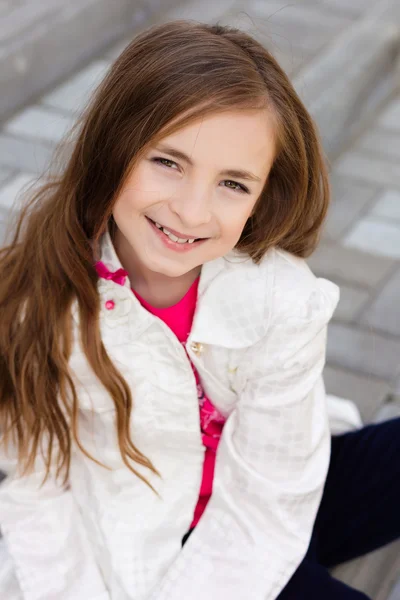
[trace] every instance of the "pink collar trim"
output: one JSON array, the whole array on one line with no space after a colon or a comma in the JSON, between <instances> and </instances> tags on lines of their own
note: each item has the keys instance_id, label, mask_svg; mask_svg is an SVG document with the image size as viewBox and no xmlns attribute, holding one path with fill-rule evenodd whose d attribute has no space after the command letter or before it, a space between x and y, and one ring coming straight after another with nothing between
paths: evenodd
<instances>
[{"instance_id":1,"label":"pink collar trim","mask_svg":"<svg viewBox=\"0 0 400 600\"><path fill-rule=\"evenodd\" d=\"M113 272L109 270L103 262L98 261L94 264L98 275L102 278L113 281L120 285L124 285L127 275L128 277L128 272L122 268L118 269L119 270Z\"/></svg>"}]
</instances>

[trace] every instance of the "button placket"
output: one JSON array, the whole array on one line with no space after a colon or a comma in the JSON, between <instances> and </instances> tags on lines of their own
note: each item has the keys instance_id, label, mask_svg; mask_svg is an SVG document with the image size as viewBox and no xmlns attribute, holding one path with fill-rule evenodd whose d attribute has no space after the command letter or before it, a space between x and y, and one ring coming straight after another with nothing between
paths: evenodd
<instances>
[{"instance_id":1,"label":"button placket","mask_svg":"<svg viewBox=\"0 0 400 600\"><path fill-rule=\"evenodd\" d=\"M191 342L190 347L194 354L196 354L196 356L200 356L204 351L204 345L198 342Z\"/></svg>"},{"instance_id":2,"label":"button placket","mask_svg":"<svg viewBox=\"0 0 400 600\"><path fill-rule=\"evenodd\" d=\"M98 291L102 301L101 317L106 319L109 325L119 322L121 318L127 317L131 309L133 300L132 299L133 294L120 285L108 280L103 279L98 282Z\"/></svg>"}]
</instances>

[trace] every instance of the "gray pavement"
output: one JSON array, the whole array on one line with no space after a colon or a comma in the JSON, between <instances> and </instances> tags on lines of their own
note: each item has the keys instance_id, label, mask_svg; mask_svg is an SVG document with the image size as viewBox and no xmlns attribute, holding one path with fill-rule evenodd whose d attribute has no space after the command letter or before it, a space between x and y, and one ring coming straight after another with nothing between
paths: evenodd
<instances>
[{"instance_id":1,"label":"gray pavement","mask_svg":"<svg viewBox=\"0 0 400 600\"><path fill-rule=\"evenodd\" d=\"M359 408L365 424L400 415L400 78L396 69L400 21L400 2L364 0L294 0L290 3L282 0L193 0L162 12L148 11L148 19L134 26L130 35L98 53L80 69L30 102L0 125L0 243L9 217L18 206L18 193L47 166L55 147L74 122L89 96L114 59L133 35L148 24L178 18L225 23L242 27L260 39L277 57L290 75L320 127L327 152L330 158L333 199L320 247L309 261L314 272L338 283L341 288L341 300L329 329L328 356L325 378L328 392L354 400ZM394 544L388 548L338 568L335 574L379 600L400 600L400 585L393 587L400 574L400 544ZM0 26L2 16L14 2L0 1ZM357 62L356 54L362 54L364 62ZM330 76L332 80L329 95L327 89Z\"/></svg>"},{"instance_id":2,"label":"gray pavement","mask_svg":"<svg viewBox=\"0 0 400 600\"><path fill-rule=\"evenodd\" d=\"M400 93L391 98L384 110L373 119L368 127L332 165L333 202L329 214L322 245L309 262L315 272L328 277L341 285L342 298L330 329L328 352L327 385L335 393L349 394L350 387L362 389L364 401L361 407L366 418L371 419L388 392L399 396L400 314L399 309L400 287ZM352 383L347 379L352 373Z\"/></svg>"},{"instance_id":3,"label":"gray pavement","mask_svg":"<svg viewBox=\"0 0 400 600\"><path fill-rule=\"evenodd\" d=\"M100 50L117 38L130 33L132 29L143 24L163 7L164 10L175 4L177 0L100 0L69 0L65 2L58 0L0 0L0 114L1 119L25 103L26 99L42 92L45 87L54 85L55 81L70 74L84 62L91 61Z\"/></svg>"}]
</instances>

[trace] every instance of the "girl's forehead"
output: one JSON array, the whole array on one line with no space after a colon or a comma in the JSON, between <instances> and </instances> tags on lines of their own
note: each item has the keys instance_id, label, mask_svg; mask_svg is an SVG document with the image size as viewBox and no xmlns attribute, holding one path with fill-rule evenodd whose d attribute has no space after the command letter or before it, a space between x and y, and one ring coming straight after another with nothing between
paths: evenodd
<instances>
[{"instance_id":1,"label":"girl's forehead","mask_svg":"<svg viewBox=\"0 0 400 600\"><path fill-rule=\"evenodd\" d=\"M231 161L243 168L243 161L253 163L259 163L260 168L274 155L276 123L268 109L252 109L250 110L235 110L207 115L183 126L171 134L164 137L154 144L155 147L164 148L169 147L177 150L191 157L192 162L210 162L232 167Z\"/></svg>"}]
</instances>

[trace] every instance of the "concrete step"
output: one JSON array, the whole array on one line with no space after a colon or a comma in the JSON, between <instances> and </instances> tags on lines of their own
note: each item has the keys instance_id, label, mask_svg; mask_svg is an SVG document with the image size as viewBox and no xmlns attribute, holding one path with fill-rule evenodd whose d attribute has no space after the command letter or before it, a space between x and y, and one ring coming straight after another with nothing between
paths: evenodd
<instances>
[{"instance_id":1,"label":"concrete step","mask_svg":"<svg viewBox=\"0 0 400 600\"><path fill-rule=\"evenodd\" d=\"M39 3L28 0L5 1L0 14L0 121L28 102L34 97L85 64L111 43L127 35L132 34L152 18L161 8L165 9L176 4L176 0L82 0L69 0L65 2L58 0L43 0Z\"/></svg>"},{"instance_id":2,"label":"concrete step","mask_svg":"<svg viewBox=\"0 0 400 600\"><path fill-rule=\"evenodd\" d=\"M343 9L324 13L327 3L296 1L289 4L283 0L239 0L235 3L224 1L231 6L218 21L247 31L267 47L276 57L291 78L297 91L318 125L326 153L332 161L354 137L358 135L399 86L400 28L399 1L395 0L386 0L370 5L368 10L361 12L359 18L350 18ZM184 15L200 19L198 7L201 3L194 1L188 3ZM328 3L337 9L337 0ZM171 14L174 19L179 13L178 9Z\"/></svg>"},{"instance_id":3,"label":"concrete step","mask_svg":"<svg viewBox=\"0 0 400 600\"><path fill-rule=\"evenodd\" d=\"M243 20L241 11L248 3L229 0L213 5L207 2L207 11L197 2L188 3L175 0L137 0L133 3L129 0L116 0L112 3L102 0L72 0L66 5L57 0L43 0L40 13L31 9L29 0L19 0L17 7L0 16L0 84L2 91L0 98L0 121L13 113L35 96L42 94L77 69L84 66L114 40L121 39L120 51L125 44L124 40L150 24L178 18L185 18L225 23L239 26L267 43L269 34L258 11L249 4L249 17L254 13L257 26L253 27L251 19ZM362 128L399 85L398 69L400 50L400 18L396 21L398 0L383 0L364 17L356 21L335 19L344 31L336 36L309 60L303 61L293 78L294 85L318 124L326 152L333 159ZM274 25L283 36L291 32L296 20L295 7L289 7L285 9L290 19ZM270 14L277 1L263 3L264 16Z\"/></svg>"},{"instance_id":4,"label":"concrete step","mask_svg":"<svg viewBox=\"0 0 400 600\"><path fill-rule=\"evenodd\" d=\"M388 546L351 561L349 561L331 570L332 575L336 578L346 583L350 586L365 593L373 600L388 600L391 595L391 600L395 600L394 592L393 590L397 583L400 571L400 542L396 541Z\"/></svg>"},{"instance_id":5,"label":"concrete step","mask_svg":"<svg viewBox=\"0 0 400 600\"><path fill-rule=\"evenodd\" d=\"M390 600L400 600L400 578L399 580L395 586L392 590L389 598L387 599Z\"/></svg>"},{"instance_id":6,"label":"concrete step","mask_svg":"<svg viewBox=\"0 0 400 600\"><path fill-rule=\"evenodd\" d=\"M297 90L319 127L325 150L330 159L334 159L365 127L400 85L399 70L400 44L400 19L393 21L389 20L389 7L397 4L397 0L388 0L386 12L379 4L378 9L371 10L363 19L355 22L333 41L323 54L319 55L296 76L294 83Z\"/></svg>"}]
</instances>

